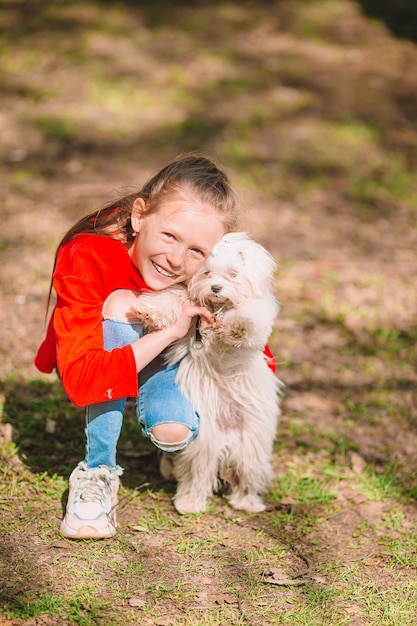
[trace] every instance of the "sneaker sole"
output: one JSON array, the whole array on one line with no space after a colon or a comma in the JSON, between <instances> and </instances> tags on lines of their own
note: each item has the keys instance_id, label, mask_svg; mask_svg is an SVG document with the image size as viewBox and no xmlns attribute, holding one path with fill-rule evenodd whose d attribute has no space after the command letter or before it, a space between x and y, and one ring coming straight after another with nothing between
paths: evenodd
<instances>
[{"instance_id":1,"label":"sneaker sole","mask_svg":"<svg viewBox=\"0 0 417 626\"><path fill-rule=\"evenodd\" d=\"M110 538L115 536L117 532L117 528L110 529L101 533L97 529L92 526L83 526L76 530L70 528L65 524L61 524L60 529L60 533L63 537L71 539L101 539Z\"/></svg>"}]
</instances>

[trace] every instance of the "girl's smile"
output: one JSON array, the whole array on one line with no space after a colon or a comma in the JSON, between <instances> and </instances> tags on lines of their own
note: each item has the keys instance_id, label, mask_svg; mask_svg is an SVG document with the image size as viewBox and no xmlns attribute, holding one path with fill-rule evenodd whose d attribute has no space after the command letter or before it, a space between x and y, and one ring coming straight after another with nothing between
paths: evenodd
<instances>
[{"instance_id":1,"label":"girl's smile","mask_svg":"<svg viewBox=\"0 0 417 626\"><path fill-rule=\"evenodd\" d=\"M169 277L169 278L173 278L175 277L175 273L171 273L164 270L154 262L152 261L153 264L156 270L163 275Z\"/></svg>"}]
</instances>

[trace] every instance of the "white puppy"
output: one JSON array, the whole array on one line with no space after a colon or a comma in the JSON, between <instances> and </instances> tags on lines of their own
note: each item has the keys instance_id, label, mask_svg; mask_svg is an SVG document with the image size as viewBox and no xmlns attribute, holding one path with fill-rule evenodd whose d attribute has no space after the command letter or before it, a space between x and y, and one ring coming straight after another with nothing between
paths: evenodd
<instances>
[{"instance_id":1,"label":"white puppy","mask_svg":"<svg viewBox=\"0 0 417 626\"><path fill-rule=\"evenodd\" d=\"M244 233L229 233L217 244L203 267L189 282L187 290L181 286L140 295L137 300L138 318L150 329L159 328L170 323L177 317L181 303L187 297L211 310L215 316L218 327L197 328L185 338L173 344L168 353L168 364L180 361L176 381L182 391L190 400L200 417L200 430L198 435L184 450L170 455L172 466L166 461L160 466L166 478L171 471L178 483L174 504L179 513L193 513L204 511L208 500L219 487L219 477L230 485L229 504L236 509L257 512L265 509L262 497L272 477L271 459L279 412L279 395L281 384L268 365L263 351L279 309L272 290L275 262L268 252Z\"/></svg>"}]
</instances>

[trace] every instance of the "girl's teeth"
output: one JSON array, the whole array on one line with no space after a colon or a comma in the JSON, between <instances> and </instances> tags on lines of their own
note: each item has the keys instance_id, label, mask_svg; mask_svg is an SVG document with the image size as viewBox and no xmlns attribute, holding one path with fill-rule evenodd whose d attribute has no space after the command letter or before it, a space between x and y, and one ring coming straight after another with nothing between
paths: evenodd
<instances>
[{"instance_id":1,"label":"girl's teeth","mask_svg":"<svg viewBox=\"0 0 417 626\"><path fill-rule=\"evenodd\" d=\"M167 277L173 278L175 275L175 274L167 272L168 271L163 270L160 266L155 263L154 264L158 272Z\"/></svg>"}]
</instances>

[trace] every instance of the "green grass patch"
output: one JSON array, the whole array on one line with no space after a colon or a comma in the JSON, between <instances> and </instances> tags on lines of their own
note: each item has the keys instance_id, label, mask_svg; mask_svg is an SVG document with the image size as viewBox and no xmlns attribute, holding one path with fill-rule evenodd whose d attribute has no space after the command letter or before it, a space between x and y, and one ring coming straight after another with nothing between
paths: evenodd
<instances>
[{"instance_id":1,"label":"green grass patch","mask_svg":"<svg viewBox=\"0 0 417 626\"><path fill-rule=\"evenodd\" d=\"M69 117L48 115L49 116L39 116L32 120L32 124L44 134L46 139L62 142L70 140L74 133L74 122L68 118Z\"/></svg>"}]
</instances>

